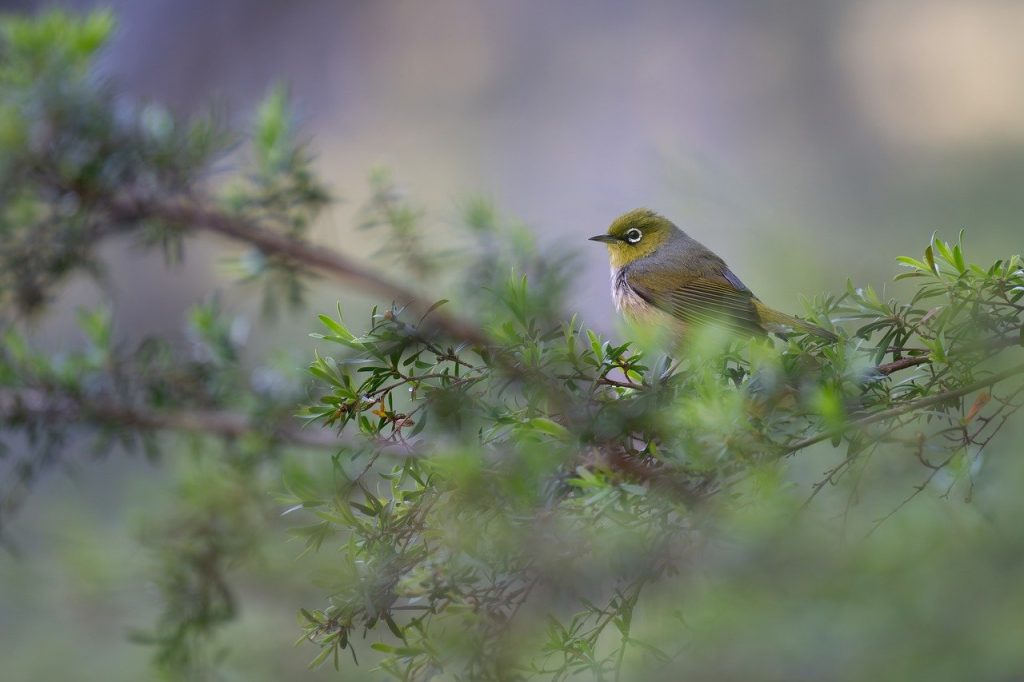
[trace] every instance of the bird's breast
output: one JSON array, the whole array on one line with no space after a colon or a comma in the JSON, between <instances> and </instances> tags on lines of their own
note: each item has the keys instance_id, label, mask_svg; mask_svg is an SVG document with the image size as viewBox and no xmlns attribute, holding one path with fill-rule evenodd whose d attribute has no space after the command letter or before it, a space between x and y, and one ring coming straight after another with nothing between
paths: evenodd
<instances>
[{"instance_id":1,"label":"bird's breast","mask_svg":"<svg viewBox=\"0 0 1024 682\"><path fill-rule=\"evenodd\" d=\"M611 268L611 290L616 309L621 313L637 321L644 321L658 315L658 311L647 301L630 285L625 268Z\"/></svg>"}]
</instances>

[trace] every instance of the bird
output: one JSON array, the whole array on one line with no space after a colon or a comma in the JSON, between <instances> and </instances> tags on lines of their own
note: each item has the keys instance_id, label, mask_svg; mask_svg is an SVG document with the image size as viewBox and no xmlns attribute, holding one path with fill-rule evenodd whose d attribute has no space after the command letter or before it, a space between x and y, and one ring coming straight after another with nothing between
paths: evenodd
<instances>
[{"instance_id":1,"label":"bird","mask_svg":"<svg viewBox=\"0 0 1024 682\"><path fill-rule=\"evenodd\" d=\"M693 330L714 326L724 329L734 338L764 337L771 333L785 337L791 334L811 334L832 343L839 339L834 333L795 317L773 309L762 303L730 269L722 258L688 235L667 218L649 209L635 209L624 214L613 221L606 233L588 238L607 245L611 270L611 291L617 310L640 325L668 323L683 339Z\"/></svg>"}]
</instances>

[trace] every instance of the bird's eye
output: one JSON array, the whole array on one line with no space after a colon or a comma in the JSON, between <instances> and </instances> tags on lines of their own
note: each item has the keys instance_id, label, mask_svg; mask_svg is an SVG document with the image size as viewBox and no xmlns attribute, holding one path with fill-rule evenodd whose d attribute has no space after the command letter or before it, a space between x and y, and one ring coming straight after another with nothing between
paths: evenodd
<instances>
[{"instance_id":1,"label":"bird's eye","mask_svg":"<svg viewBox=\"0 0 1024 682\"><path fill-rule=\"evenodd\" d=\"M633 228L625 233L626 241L632 244L636 244L642 239L642 233L639 229Z\"/></svg>"}]
</instances>

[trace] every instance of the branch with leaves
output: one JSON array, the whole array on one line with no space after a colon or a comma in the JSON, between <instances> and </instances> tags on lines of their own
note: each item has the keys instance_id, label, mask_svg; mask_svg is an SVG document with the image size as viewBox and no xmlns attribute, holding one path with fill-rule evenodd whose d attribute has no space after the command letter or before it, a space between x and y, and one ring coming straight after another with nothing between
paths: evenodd
<instances>
[{"instance_id":1,"label":"branch with leaves","mask_svg":"<svg viewBox=\"0 0 1024 682\"><path fill-rule=\"evenodd\" d=\"M780 473L782 459L818 458L829 443L844 454L811 489L811 496L865 468L876 452L907 453L888 462L918 480L908 500L942 479L946 495L958 485L972 490L975 466L994 437L1024 403L1019 349L1024 338L1024 264L1016 254L984 267L968 262L962 242L932 238L921 259L900 257L905 300L881 297L869 286L815 299L807 312L845 327L836 345L797 336L781 341L735 339L679 349L603 338L566 310L567 256L537 249L529 232L478 200L467 205L456 252L428 252L420 235L425 214L403 201L385 176L376 173L362 223L402 244L392 255L411 278L449 270L459 299L451 306L308 239L308 228L332 198L292 127L284 91L274 90L259 108L242 169L217 192L203 180L240 137L205 117L179 119L155 104L129 104L90 67L114 23L109 13L78 19L57 11L32 20L8 19L0 33L0 295L4 307L0 356L0 425L30 446L11 457L17 497L83 433L94 433L98 452L120 444L159 450L155 434L180 434L211 468L200 473L213 491L154 535L162 560L164 613L145 641L156 646L158 665L188 678L208 638L237 612L228 569L250 555L283 510L309 552L338 549L319 607L299 609L301 640L318 648L312 663L335 662L367 637L379 668L399 679L420 680L439 675L472 679L623 677L636 656L663 666L679 656L640 634L636 615L652 605L651 591L684 569L714 525L714 512L748 505L750 480ZM215 299L190 311L188 348L150 338L128 352L118 344L110 311L102 308L79 317L87 347L55 356L35 349L22 316L41 311L71 274L103 272L96 245L114 234L182 258L186 236L200 231L224 237L250 248L237 264L246 279L263 282L268 301L301 307L307 279L323 274L383 298L366 316L319 315L318 349L302 379L242 359L242 341ZM310 466L291 464L283 450L331 450ZM259 480L280 480L281 493L271 501Z\"/></svg>"},{"instance_id":2,"label":"branch with leaves","mask_svg":"<svg viewBox=\"0 0 1024 682\"><path fill-rule=\"evenodd\" d=\"M503 342L500 363L479 348L445 349L424 345L397 309L373 315L367 332L358 336L342 320L320 317L329 332L316 337L339 348L340 355L320 354L310 368L327 393L306 411L308 419L378 437L400 438L420 454L381 472L377 454L366 467L345 474L340 490L287 499L324 519L308 531L313 549L332 531L350 536L350 583L307 619L306 637L321 644L320 662L352 644L351 632L383 622L403 643L376 647L389 655L387 668L403 679L419 679L440 668L496 680L500 673L477 665L506 649L510 624L487 608L474 609L481 658L462 659L456 651L441 652L431 636L508 584L530 584L535 595L579 570L618 533L641 539L630 553L643 559L618 571L609 602L553 621L558 647L528 651L505 667L560 679L571 672L618 674L623 650L598 648L591 634L628 617L637 596L621 597L640 571L645 585L679 568L670 548L694 535L687 511L736 492L754 470L828 440L848 451L843 463L829 471L816 493L881 445L909 450L924 473L915 495L962 460L975 461L1001 427L1024 405L1024 364L1011 364L1024 322L1016 305L1024 296L1024 269L1018 255L984 268L964 262L962 242L951 245L935 238L926 251L941 253L938 263L901 259L923 281L908 303L882 299L871 289L850 287L843 297L819 299L816 316L860 323L839 345L822 345L810 339L789 339L781 349L760 341L734 342L711 354L696 349L659 361L657 350L607 342L575 321L547 327L536 322L547 317L516 276L479 290L480 309L505 311L487 330ZM468 514L474 519L458 526L472 541L431 539L436 530ZM516 554L487 545L486 537L532 537ZM358 569L396 555L401 568L381 584L378 572ZM548 536L552 516L573 531ZM387 540L389 528L403 528L402 542ZM420 578L426 570L434 587L424 592ZM550 557L555 569L532 560L538 554ZM565 658L554 668L545 659L556 652ZM621 646L636 645L623 625ZM383 478L389 489L375 492L372 482ZM471 380L462 379L462 367L472 368ZM404 616L412 604L423 613ZM494 510L522 510L505 517Z\"/></svg>"}]
</instances>

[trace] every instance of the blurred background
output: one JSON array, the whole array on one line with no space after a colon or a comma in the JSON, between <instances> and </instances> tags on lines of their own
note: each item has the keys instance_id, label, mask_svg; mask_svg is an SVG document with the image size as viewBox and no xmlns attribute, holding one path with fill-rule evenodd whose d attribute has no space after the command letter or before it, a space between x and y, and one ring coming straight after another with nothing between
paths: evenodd
<instances>
[{"instance_id":1,"label":"blurred background","mask_svg":"<svg viewBox=\"0 0 1024 682\"><path fill-rule=\"evenodd\" d=\"M897 254L919 254L933 230L950 239L964 228L969 257L979 263L1020 251L1024 206L1024 3L995 0L865 0L853 2L690 0L679 2L436 0L431 2L343 0L106 0L119 16L120 28L102 63L104 73L130 93L187 113L212 104L232 121L244 122L273 83L287 83L320 169L342 201L316 226L314 239L367 260L382 246L355 230L355 216L368 195L368 173L385 165L426 213L430 237L443 246L467 201L482 195L535 232L540 242L577 255L571 304L590 326L615 332L604 250L584 240L636 206L654 207L720 254L757 294L775 308L800 313L800 296L842 290L846 279L887 288ZM67 676L66 663L30 644L44 638L78 663L77 679L146 680L148 651L124 641L128 628L146 626L155 597L144 578L147 558L133 541L139 522L122 511L163 504L165 480L144 463L115 457L46 482L12 528L19 555L0 557L0 659L16 680ZM221 289L229 309L254 316L259 305L218 266L231 247L191 243L184 267L166 267L161 258L115 242L106 248L109 278L103 289L77 279L37 329L40 344L57 347L71 343L74 309L113 296L116 320L139 333L178 333L184 309ZM250 662L247 679L279 679L302 670L311 651L289 649L292 618L307 576L289 572L298 545L286 545L253 568L244 614L230 636L237 660ZM284 319L263 333L273 340L315 326L311 319ZM312 309L330 309L337 299L361 301L348 291L317 289ZM59 3L0 2L3 12L33 12ZM84 9L98 3L79 1L58 4Z\"/></svg>"}]
</instances>

